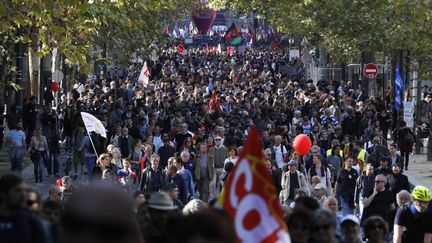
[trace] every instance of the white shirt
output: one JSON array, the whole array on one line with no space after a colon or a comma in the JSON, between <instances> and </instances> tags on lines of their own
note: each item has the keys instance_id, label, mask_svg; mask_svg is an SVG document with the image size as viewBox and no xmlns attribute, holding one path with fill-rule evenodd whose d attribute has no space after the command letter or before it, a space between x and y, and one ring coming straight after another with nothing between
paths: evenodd
<instances>
[{"instance_id":1,"label":"white shirt","mask_svg":"<svg viewBox=\"0 0 432 243\"><path fill-rule=\"evenodd\" d=\"M282 169L284 161L283 159L283 155L287 153L287 151L285 147L281 144L278 146L273 146L273 148L275 152L275 161L280 169L281 167Z\"/></svg>"},{"instance_id":2,"label":"white shirt","mask_svg":"<svg viewBox=\"0 0 432 243\"><path fill-rule=\"evenodd\" d=\"M229 162L232 162L235 166L238 160L238 158L231 159L230 157L229 157L225 159L224 164L224 165Z\"/></svg>"},{"instance_id":3,"label":"white shirt","mask_svg":"<svg viewBox=\"0 0 432 243\"><path fill-rule=\"evenodd\" d=\"M74 84L73 89L76 89L79 94L81 94L84 90L84 85L81 83L76 84L78 83Z\"/></svg>"},{"instance_id":4,"label":"white shirt","mask_svg":"<svg viewBox=\"0 0 432 243\"><path fill-rule=\"evenodd\" d=\"M161 135L157 136L154 136L153 139L153 144L155 147L155 151L158 151L160 147L164 146L163 145L163 142L161 136Z\"/></svg>"},{"instance_id":5,"label":"white shirt","mask_svg":"<svg viewBox=\"0 0 432 243\"><path fill-rule=\"evenodd\" d=\"M358 165L352 165L352 168L356 170L358 173L358 175L361 175L360 170L360 164L356 164Z\"/></svg>"}]
</instances>

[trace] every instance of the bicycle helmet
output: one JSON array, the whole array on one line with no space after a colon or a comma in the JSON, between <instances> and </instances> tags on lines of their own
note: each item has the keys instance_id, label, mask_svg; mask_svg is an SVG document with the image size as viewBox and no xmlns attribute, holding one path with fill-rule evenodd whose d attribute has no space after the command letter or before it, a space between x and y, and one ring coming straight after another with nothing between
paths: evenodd
<instances>
[{"instance_id":1,"label":"bicycle helmet","mask_svg":"<svg viewBox=\"0 0 432 243\"><path fill-rule=\"evenodd\" d=\"M414 200L417 200L427 202L431 200L432 198L430 191L427 187L421 186L417 186L413 189L412 194L412 196Z\"/></svg>"}]
</instances>

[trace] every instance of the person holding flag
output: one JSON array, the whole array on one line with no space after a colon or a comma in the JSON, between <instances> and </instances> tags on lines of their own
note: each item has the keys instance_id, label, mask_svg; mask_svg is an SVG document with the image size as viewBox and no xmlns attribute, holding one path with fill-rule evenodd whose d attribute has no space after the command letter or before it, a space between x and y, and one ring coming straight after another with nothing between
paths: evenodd
<instances>
[{"instance_id":1,"label":"person holding flag","mask_svg":"<svg viewBox=\"0 0 432 243\"><path fill-rule=\"evenodd\" d=\"M288 234L288 230L282 218L282 210L270 175L266 169L266 165L262 151L262 142L259 136L259 131L257 126L253 126L241 153L240 157L231 174L218 201L218 205L224 209L233 221L235 229L237 242L291 242Z\"/></svg>"},{"instance_id":2,"label":"person holding flag","mask_svg":"<svg viewBox=\"0 0 432 243\"><path fill-rule=\"evenodd\" d=\"M230 27L226 31L224 36L226 41L228 44L233 46L235 45L239 45L242 41L242 37L240 32L236 27L235 23L232 23Z\"/></svg>"},{"instance_id":3,"label":"person holding flag","mask_svg":"<svg viewBox=\"0 0 432 243\"><path fill-rule=\"evenodd\" d=\"M212 95L209 102L207 106L208 110L208 113L211 114L222 112L223 112L223 108L222 108L220 99L216 93L217 92L213 90L212 93Z\"/></svg>"}]
</instances>

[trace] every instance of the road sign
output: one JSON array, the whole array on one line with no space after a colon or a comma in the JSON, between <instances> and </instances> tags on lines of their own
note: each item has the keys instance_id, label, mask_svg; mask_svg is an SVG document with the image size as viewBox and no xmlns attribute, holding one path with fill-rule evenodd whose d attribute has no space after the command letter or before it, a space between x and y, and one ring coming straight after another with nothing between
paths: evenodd
<instances>
[{"instance_id":1,"label":"road sign","mask_svg":"<svg viewBox=\"0 0 432 243\"><path fill-rule=\"evenodd\" d=\"M55 71L54 71L52 75L52 79L57 82L61 83L64 77L64 74L61 72L63 71L57 70Z\"/></svg>"},{"instance_id":2,"label":"road sign","mask_svg":"<svg viewBox=\"0 0 432 243\"><path fill-rule=\"evenodd\" d=\"M364 67L363 73L366 78L372 79L376 77L378 72L378 68L376 64L370 63L368 64Z\"/></svg>"}]
</instances>

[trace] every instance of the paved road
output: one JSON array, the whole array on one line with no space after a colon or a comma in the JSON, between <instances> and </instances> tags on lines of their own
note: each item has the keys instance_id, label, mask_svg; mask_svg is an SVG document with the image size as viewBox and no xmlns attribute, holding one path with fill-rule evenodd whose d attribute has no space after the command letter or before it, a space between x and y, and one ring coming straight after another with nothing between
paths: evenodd
<instances>
[{"instance_id":1,"label":"paved road","mask_svg":"<svg viewBox=\"0 0 432 243\"><path fill-rule=\"evenodd\" d=\"M46 168L44 170L43 183L34 183L35 179L33 171L34 167L29 158L25 158L24 165L24 170L22 171L22 175L27 183L33 187L41 193L44 198L48 196L48 191L50 187L56 183L57 178L53 176L47 177L48 174ZM0 151L0 175L10 170L10 165L7 152L7 149L3 148ZM62 151L59 157L59 177L64 176L65 160L65 155L63 151ZM87 179L78 177L74 183L82 183L87 181Z\"/></svg>"}]
</instances>

